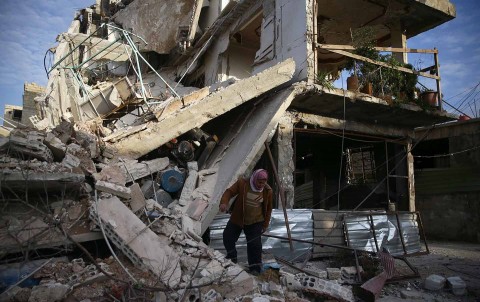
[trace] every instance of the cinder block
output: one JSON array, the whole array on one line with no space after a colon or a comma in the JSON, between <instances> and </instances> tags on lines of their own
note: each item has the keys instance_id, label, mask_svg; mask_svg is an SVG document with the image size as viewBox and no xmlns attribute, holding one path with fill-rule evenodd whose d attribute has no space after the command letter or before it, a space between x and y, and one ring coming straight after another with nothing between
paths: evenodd
<instances>
[{"instance_id":1,"label":"cinder block","mask_svg":"<svg viewBox=\"0 0 480 302\"><path fill-rule=\"evenodd\" d=\"M408 300L408 301L417 300L423 300L424 298L421 292L413 290L404 290L400 291L401 298Z\"/></svg>"},{"instance_id":2,"label":"cinder block","mask_svg":"<svg viewBox=\"0 0 480 302\"><path fill-rule=\"evenodd\" d=\"M331 280L337 280L341 278L341 270L338 268L327 268L328 279Z\"/></svg>"},{"instance_id":3,"label":"cinder block","mask_svg":"<svg viewBox=\"0 0 480 302\"><path fill-rule=\"evenodd\" d=\"M435 291L443 289L445 285L446 281L447 280L443 277L438 275L432 274L425 279L425 282L424 287L429 290Z\"/></svg>"},{"instance_id":4,"label":"cinder block","mask_svg":"<svg viewBox=\"0 0 480 302\"><path fill-rule=\"evenodd\" d=\"M447 278L448 286L448 287L452 289L453 294L458 295L465 295L467 291L466 290L466 284L460 277L456 276L452 277Z\"/></svg>"}]
</instances>

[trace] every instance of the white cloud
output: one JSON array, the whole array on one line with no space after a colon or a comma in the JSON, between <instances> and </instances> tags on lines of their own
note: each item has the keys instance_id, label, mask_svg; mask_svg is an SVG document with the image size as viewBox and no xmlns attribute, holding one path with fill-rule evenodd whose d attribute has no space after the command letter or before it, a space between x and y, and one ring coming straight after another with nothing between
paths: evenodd
<instances>
[{"instance_id":1,"label":"white cloud","mask_svg":"<svg viewBox=\"0 0 480 302\"><path fill-rule=\"evenodd\" d=\"M0 19L2 20L0 34L0 86L0 105L6 103L21 103L24 82L35 82L45 86L47 79L43 64L44 55L49 48L56 44L55 39L58 34L67 30L74 16L76 10L95 4L95 0L24 0L20 1L6 0L0 0Z\"/></svg>"}]
</instances>

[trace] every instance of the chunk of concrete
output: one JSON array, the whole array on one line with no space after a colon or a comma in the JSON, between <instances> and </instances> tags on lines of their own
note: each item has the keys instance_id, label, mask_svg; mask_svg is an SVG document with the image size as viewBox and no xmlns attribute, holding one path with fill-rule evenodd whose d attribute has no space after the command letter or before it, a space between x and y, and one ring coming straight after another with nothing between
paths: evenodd
<instances>
[{"instance_id":1,"label":"chunk of concrete","mask_svg":"<svg viewBox=\"0 0 480 302\"><path fill-rule=\"evenodd\" d=\"M114 165L108 165L102 168L101 172L93 174L93 175L96 180L105 181L112 183L114 183L120 185L125 185L127 181L126 180L126 176L124 170L121 169L120 166L116 165L112 164Z\"/></svg>"},{"instance_id":2,"label":"chunk of concrete","mask_svg":"<svg viewBox=\"0 0 480 302\"><path fill-rule=\"evenodd\" d=\"M199 101L193 103L169 115L159 122L150 122L137 128L133 127L130 131L132 134L114 143L114 147L118 150L120 154L130 157L137 158L154 150L172 139L177 137L196 127L199 127L216 117L221 115L254 98L289 81L292 77L295 69L295 63L291 58L287 60L253 76L239 81L218 92L213 93ZM143 129L138 132L138 128Z\"/></svg>"},{"instance_id":3,"label":"chunk of concrete","mask_svg":"<svg viewBox=\"0 0 480 302\"><path fill-rule=\"evenodd\" d=\"M253 291L255 287L255 283L254 278L238 266L234 265L227 268L226 275L226 282L222 283L222 288L217 289L225 298L230 299L234 299L238 297L243 296Z\"/></svg>"},{"instance_id":4,"label":"chunk of concrete","mask_svg":"<svg viewBox=\"0 0 480 302\"><path fill-rule=\"evenodd\" d=\"M328 279L331 280L337 280L341 278L341 270L338 268L329 268L325 269L327 270Z\"/></svg>"},{"instance_id":5,"label":"chunk of concrete","mask_svg":"<svg viewBox=\"0 0 480 302\"><path fill-rule=\"evenodd\" d=\"M46 136L44 143L52 152L55 160L60 161L64 158L66 150L66 146L60 139L56 137L53 133L49 132Z\"/></svg>"},{"instance_id":6,"label":"chunk of concrete","mask_svg":"<svg viewBox=\"0 0 480 302\"><path fill-rule=\"evenodd\" d=\"M466 284L460 277L456 276L452 277L447 278L447 281L448 287L452 290L453 294L458 296L465 295L467 292L466 288Z\"/></svg>"},{"instance_id":7,"label":"chunk of concrete","mask_svg":"<svg viewBox=\"0 0 480 302\"><path fill-rule=\"evenodd\" d=\"M167 156L162 158L158 158L153 160L139 162L136 160L123 160L116 165L123 171L127 182L131 182L147 176L149 176L161 170L163 170L169 166L169 160Z\"/></svg>"},{"instance_id":8,"label":"chunk of concrete","mask_svg":"<svg viewBox=\"0 0 480 302\"><path fill-rule=\"evenodd\" d=\"M432 274L425 279L425 282L424 287L429 290L436 291L443 289L445 285L446 281L447 280L443 277L435 274Z\"/></svg>"},{"instance_id":9,"label":"chunk of concrete","mask_svg":"<svg viewBox=\"0 0 480 302\"><path fill-rule=\"evenodd\" d=\"M69 286L63 284L57 283L49 283L51 284L46 284L33 287L30 297L28 301L31 302L49 302L62 301L65 295L69 291Z\"/></svg>"},{"instance_id":10,"label":"chunk of concrete","mask_svg":"<svg viewBox=\"0 0 480 302\"><path fill-rule=\"evenodd\" d=\"M197 182L198 176L198 172L194 170L190 170L187 178L184 184L181 195L179 200L179 204L182 206L186 206L189 202L193 192L195 190Z\"/></svg>"},{"instance_id":11,"label":"chunk of concrete","mask_svg":"<svg viewBox=\"0 0 480 302\"><path fill-rule=\"evenodd\" d=\"M145 197L144 196L139 184L138 183L134 183L133 185L129 187L131 191L131 197L130 206L131 208L134 213L145 207L146 203Z\"/></svg>"},{"instance_id":12,"label":"chunk of concrete","mask_svg":"<svg viewBox=\"0 0 480 302\"><path fill-rule=\"evenodd\" d=\"M97 207L98 215L91 213L91 217L98 224L98 219L101 219L107 235L110 240L135 264L148 269L161 279L159 280L170 287L175 287L180 283L181 279L180 256L170 247L168 237L155 234L151 229L147 228L145 224L124 204L116 197L111 198L99 200Z\"/></svg>"},{"instance_id":13,"label":"chunk of concrete","mask_svg":"<svg viewBox=\"0 0 480 302\"><path fill-rule=\"evenodd\" d=\"M120 185L103 181L96 181L95 186L96 189L100 191L108 193L121 197L125 199L130 199L131 197L131 189Z\"/></svg>"},{"instance_id":14,"label":"chunk of concrete","mask_svg":"<svg viewBox=\"0 0 480 302\"><path fill-rule=\"evenodd\" d=\"M400 291L401 298L408 300L408 301L419 300L423 300L424 298L423 294L421 292L414 290L404 290Z\"/></svg>"}]
</instances>

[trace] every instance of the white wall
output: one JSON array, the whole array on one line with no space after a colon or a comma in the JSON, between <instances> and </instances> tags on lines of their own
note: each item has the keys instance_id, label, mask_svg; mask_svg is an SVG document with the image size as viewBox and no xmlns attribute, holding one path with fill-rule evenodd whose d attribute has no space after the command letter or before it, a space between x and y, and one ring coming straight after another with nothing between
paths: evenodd
<instances>
[{"instance_id":1,"label":"white wall","mask_svg":"<svg viewBox=\"0 0 480 302\"><path fill-rule=\"evenodd\" d=\"M278 63L288 58L293 58L296 64L296 72L294 78L296 80L302 80L307 78L307 8L308 0L275 0L275 9L275 57L273 60L260 64L254 68L254 73L259 72ZM273 33L262 33L262 38Z\"/></svg>"}]
</instances>

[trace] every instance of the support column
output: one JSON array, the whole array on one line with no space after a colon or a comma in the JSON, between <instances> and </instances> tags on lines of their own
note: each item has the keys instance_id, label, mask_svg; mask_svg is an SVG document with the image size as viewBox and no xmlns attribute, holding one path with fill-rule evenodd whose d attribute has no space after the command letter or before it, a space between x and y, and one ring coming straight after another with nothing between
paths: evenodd
<instances>
[{"instance_id":1,"label":"support column","mask_svg":"<svg viewBox=\"0 0 480 302\"><path fill-rule=\"evenodd\" d=\"M408 164L407 159L408 155L405 149L408 145L407 146L397 144L399 145L395 145L395 163L396 169L390 174L395 176L396 183L396 194L395 201L397 204L397 210L406 210L410 207L409 192L409 186L408 171L407 166Z\"/></svg>"},{"instance_id":2,"label":"support column","mask_svg":"<svg viewBox=\"0 0 480 302\"><path fill-rule=\"evenodd\" d=\"M294 191L293 180L294 170L293 155L294 153L292 145L293 137L293 122L290 116L284 115L279 122L278 126L277 135L277 151L278 149L277 164L279 177L284 187L286 199L287 208L293 207L294 199ZM282 206L279 202L279 208Z\"/></svg>"},{"instance_id":3,"label":"support column","mask_svg":"<svg viewBox=\"0 0 480 302\"><path fill-rule=\"evenodd\" d=\"M409 211L413 212L414 211L416 210L415 201L414 170L414 158L411 152L410 151L412 148L412 142L410 138L409 141L407 145L407 150L409 151L407 155L407 160L408 180L409 202Z\"/></svg>"},{"instance_id":4,"label":"support column","mask_svg":"<svg viewBox=\"0 0 480 302\"><path fill-rule=\"evenodd\" d=\"M405 32L402 28L391 29L391 46L397 48L407 48L407 38ZM394 58L400 62L401 63L407 64L408 62L408 57L407 53L393 53Z\"/></svg>"}]
</instances>

